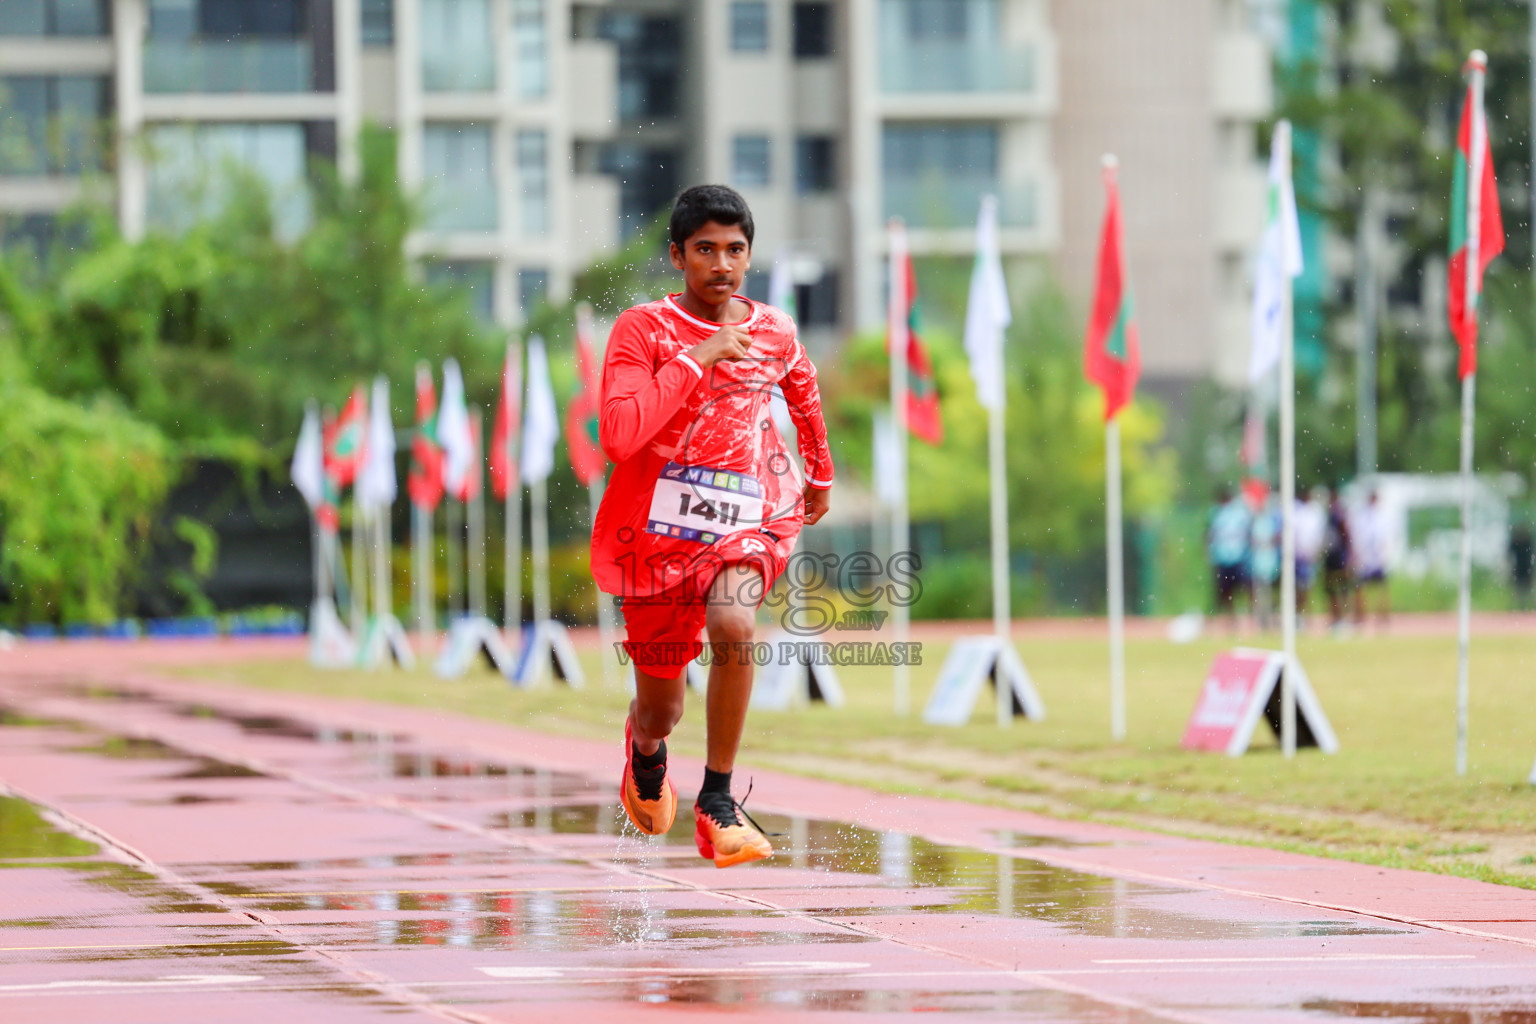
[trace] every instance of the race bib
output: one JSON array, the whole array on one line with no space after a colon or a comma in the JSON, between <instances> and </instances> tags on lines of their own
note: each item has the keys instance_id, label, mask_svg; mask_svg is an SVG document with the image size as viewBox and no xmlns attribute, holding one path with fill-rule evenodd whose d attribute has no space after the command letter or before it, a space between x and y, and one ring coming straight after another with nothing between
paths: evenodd
<instances>
[{"instance_id":1,"label":"race bib","mask_svg":"<svg viewBox=\"0 0 1536 1024\"><path fill-rule=\"evenodd\" d=\"M646 532L709 544L741 530L756 529L762 525L763 500L761 485L754 476L703 466L684 466L670 461L663 469L654 488Z\"/></svg>"}]
</instances>

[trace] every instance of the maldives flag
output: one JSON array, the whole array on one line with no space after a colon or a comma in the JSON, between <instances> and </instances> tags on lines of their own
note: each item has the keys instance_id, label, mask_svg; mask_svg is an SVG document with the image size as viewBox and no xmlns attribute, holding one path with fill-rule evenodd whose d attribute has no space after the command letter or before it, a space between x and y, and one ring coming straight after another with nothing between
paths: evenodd
<instances>
[{"instance_id":1,"label":"maldives flag","mask_svg":"<svg viewBox=\"0 0 1536 1024\"><path fill-rule=\"evenodd\" d=\"M607 459L598 442L598 422L600 389L598 364L593 345L594 332L591 308L583 303L577 311L575 340L578 372L578 391L568 406L564 426L564 434L574 473L580 483L586 486L601 478L606 468Z\"/></svg>"},{"instance_id":2,"label":"maldives flag","mask_svg":"<svg viewBox=\"0 0 1536 1024\"><path fill-rule=\"evenodd\" d=\"M1505 242L1481 87L1485 58L1478 51L1470 63L1474 78L1465 95L1454 162L1448 276L1448 312L1451 330L1460 348L1459 374L1463 379L1477 370L1477 310L1484 272L1495 256L1502 251ZM1475 249L1477 257L1473 264L1470 256Z\"/></svg>"},{"instance_id":3,"label":"maldives flag","mask_svg":"<svg viewBox=\"0 0 1536 1024\"><path fill-rule=\"evenodd\" d=\"M325 469L338 491L352 484L362 463L365 444L364 430L367 417L366 393L360 384L354 390L340 413L325 429Z\"/></svg>"},{"instance_id":4,"label":"maldives flag","mask_svg":"<svg viewBox=\"0 0 1536 1024\"><path fill-rule=\"evenodd\" d=\"M1103 173L1106 195L1106 204L1102 228L1094 303L1085 341L1085 371L1087 378L1102 389L1105 397L1105 422L1111 421L1132 398L1139 376L1141 363L1138 330L1134 320L1134 305L1124 257L1123 229L1117 179L1117 166L1112 157L1106 157Z\"/></svg>"},{"instance_id":5,"label":"maldives flag","mask_svg":"<svg viewBox=\"0 0 1536 1024\"><path fill-rule=\"evenodd\" d=\"M518 467L514 448L519 444L518 436L521 420L521 345L515 341L508 344L504 361L501 396L495 413L489 463L492 492L497 500L505 501L508 497L509 487L518 477Z\"/></svg>"},{"instance_id":6,"label":"maldives flag","mask_svg":"<svg viewBox=\"0 0 1536 1024\"><path fill-rule=\"evenodd\" d=\"M917 284L910 251L903 244L897 252L893 252L893 275L899 270L904 283L903 302L907 341L907 421L909 432L931 445L940 445L943 441L943 427L933 367L918 330L916 310ZM901 332L888 330L888 351L893 336Z\"/></svg>"},{"instance_id":7,"label":"maldives flag","mask_svg":"<svg viewBox=\"0 0 1536 1024\"><path fill-rule=\"evenodd\" d=\"M411 463L408 478L408 491L412 504L426 511L436 510L444 495L443 469L444 455L437 439L437 399L431 369L425 362L417 365L415 386L416 400L415 428L412 436Z\"/></svg>"}]
</instances>

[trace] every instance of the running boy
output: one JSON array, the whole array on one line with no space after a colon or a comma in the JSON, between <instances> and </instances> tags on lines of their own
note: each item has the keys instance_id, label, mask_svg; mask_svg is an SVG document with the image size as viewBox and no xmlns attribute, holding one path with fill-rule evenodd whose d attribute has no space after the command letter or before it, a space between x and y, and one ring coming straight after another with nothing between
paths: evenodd
<instances>
[{"instance_id":1,"label":"running boy","mask_svg":"<svg viewBox=\"0 0 1536 1024\"><path fill-rule=\"evenodd\" d=\"M743 197L722 185L687 188L676 200L669 227L671 260L684 276L684 291L624 311L611 331L602 376L599 442L616 465L594 523L591 567L601 590L620 595L637 690L626 722L621 801L634 827L647 834L664 834L674 821L677 797L666 769L666 739L683 714L686 665L701 653L700 630L707 627L713 650L706 705L706 771L695 806L696 842L700 853L721 868L771 856L771 844L743 813L731 793L731 776L750 698L753 670L751 651L757 606L787 562L803 523L816 523L827 512L833 473L814 367L798 339L795 324L785 313L737 294L751 260L754 223ZM774 385L782 389L794 418L808 478L804 483L773 422L769 404Z\"/></svg>"}]
</instances>

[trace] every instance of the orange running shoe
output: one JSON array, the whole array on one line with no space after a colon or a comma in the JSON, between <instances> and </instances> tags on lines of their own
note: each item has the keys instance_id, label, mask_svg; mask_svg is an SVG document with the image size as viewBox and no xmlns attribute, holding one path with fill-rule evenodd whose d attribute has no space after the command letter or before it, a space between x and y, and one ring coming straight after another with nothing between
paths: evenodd
<instances>
[{"instance_id":1,"label":"orange running shoe","mask_svg":"<svg viewBox=\"0 0 1536 1024\"><path fill-rule=\"evenodd\" d=\"M767 858L774 850L763 832L734 799L726 794L702 794L694 809L696 824L696 845L702 857L713 860L718 869Z\"/></svg>"},{"instance_id":2,"label":"orange running shoe","mask_svg":"<svg viewBox=\"0 0 1536 1024\"><path fill-rule=\"evenodd\" d=\"M633 767L633 746L631 736L631 723L627 717L625 729L625 753L620 795L622 805L631 823L644 835L658 835L666 833L674 822L677 804L676 792L663 764L658 770L648 771L642 770L638 777Z\"/></svg>"}]
</instances>

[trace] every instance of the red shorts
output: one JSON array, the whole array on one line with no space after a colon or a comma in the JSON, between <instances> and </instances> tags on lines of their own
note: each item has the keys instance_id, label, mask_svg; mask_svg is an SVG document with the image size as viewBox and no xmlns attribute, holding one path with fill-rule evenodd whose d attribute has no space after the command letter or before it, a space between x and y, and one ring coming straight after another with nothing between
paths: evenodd
<instances>
[{"instance_id":1,"label":"red shorts","mask_svg":"<svg viewBox=\"0 0 1536 1024\"><path fill-rule=\"evenodd\" d=\"M709 594L719 573L728 565L751 564L763 577L763 586L749 585L735 599L760 603L788 562L773 543L741 544L742 539L754 537L755 531L736 534L718 543L712 553L718 557L700 561L701 568L689 573L683 582L651 595L623 597L621 608L626 630L624 648L635 665L651 676L674 679L702 652L701 634L706 623Z\"/></svg>"}]
</instances>

